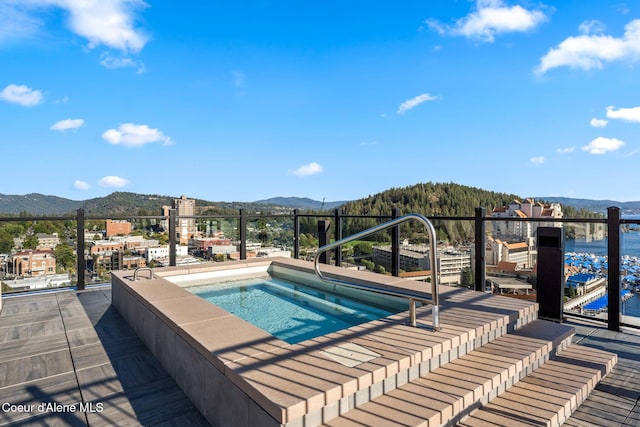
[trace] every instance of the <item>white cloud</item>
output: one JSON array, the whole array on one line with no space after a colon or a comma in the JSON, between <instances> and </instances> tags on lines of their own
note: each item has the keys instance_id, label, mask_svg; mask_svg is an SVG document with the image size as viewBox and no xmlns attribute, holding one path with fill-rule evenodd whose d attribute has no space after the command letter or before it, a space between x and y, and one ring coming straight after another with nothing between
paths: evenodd
<instances>
[{"instance_id":1,"label":"white cloud","mask_svg":"<svg viewBox=\"0 0 640 427\"><path fill-rule=\"evenodd\" d=\"M593 127L599 128L606 127L608 123L608 121L603 119L593 118L590 121L590 125Z\"/></svg>"},{"instance_id":2,"label":"white cloud","mask_svg":"<svg viewBox=\"0 0 640 427\"><path fill-rule=\"evenodd\" d=\"M317 174L323 172L323 167L316 162L312 162L308 164L301 166L297 169L289 172L292 174L299 176L309 176Z\"/></svg>"},{"instance_id":3,"label":"white cloud","mask_svg":"<svg viewBox=\"0 0 640 427\"><path fill-rule=\"evenodd\" d=\"M61 120L53 124L50 128L52 130L61 131L65 131L71 129L76 129L81 127L85 124L83 119L64 119L66 120Z\"/></svg>"},{"instance_id":4,"label":"white cloud","mask_svg":"<svg viewBox=\"0 0 640 427\"><path fill-rule=\"evenodd\" d=\"M40 104L44 99L42 92L39 90L35 90L24 85L9 84L0 93L0 99L4 100L4 101L21 105L27 107L34 106Z\"/></svg>"},{"instance_id":5,"label":"white cloud","mask_svg":"<svg viewBox=\"0 0 640 427\"><path fill-rule=\"evenodd\" d=\"M601 33L605 31L606 27L601 21L597 20L588 20L590 21L585 21L580 24L578 28L579 32L583 34L590 34Z\"/></svg>"},{"instance_id":6,"label":"white cloud","mask_svg":"<svg viewBox=\"0 0 640 427\"><path fill-rule=\"evenodd\" d=\"M161 142L165 145L172 145L172 139L157 129L153 129L146 125L139 125L131 123L124 123L119 126L118 129L110 129L104 132L102 136L105 140L114 145L122 145L132 147L139 147L149 143Z\"/></svg>"},{"instance_id":7,"label":"white cloud","mask_svg":"<svg viewBox=\"0 0 640 427\"><path fill-rule=\"evenodd\" d=\"M113 188L118 188L126 186L129 184L129 181L121 177L115 176L105 176L99 180L98 184L102 187Z\"/></svg>"},{"instance_id":8,"label":"white cloud","mask_svg":"<svg viewBox=\"0 0 640 427\"><path fill-rule=\"evenodd\" d=\"M624 146L624 142L620 140L614 138L598 137L591 141L588 145L581 147L582 150L586 151L591 154L604 154L611 151L615 151L619 149Z\"/></svg>"},{"instance_id":9,"label":"white cloud","mask_svg":"<svg viewBox=\"0 0 640 427\"><path fill-rule=\"evenodd\" d=\"M463 18L457 20L454 25L442 24L432 19L427 20L426 24L441 35L448 34L462 36L486 42L493 42L496 35L504 33L529 31L535 28L547 19L545 14L539 10L528 10L519 5L513 6L506 6L502 0L477 0L476 5L476 10Z\"/></svg>"},{"instance_id":10,"label":"white cloud","mask_svg":"<svg viewBox=\"0 0 640 427\"><path fill-rule=\"evenodd\" d=\"M621 108L616 110L614 106L608 106L606 114L608 118L614 119L618 119L631 122L640 122L640 107L625 108Z\"/></svg>"},{"instance_id":11,"label":"white cloud","mask_svg":"<svg viewBox=\"0 0 640 427\"><path fill-rule=\"evenodd\" d=\"M101 45L125 52L139 52L149 40L148 36L135 25L136 12L149 6L143 0L29 0L13 1L9 0L0 7L0 12L9 18L0 17L0 37L24 38L24 34L33 35L40 31L40 16L47 17L46 8L56 7L65 11L68 18L67 24L72 32L88 40L88 48L94 48ZM4 25L5 21L10 22L12 26L7 29ZM11 34L10 29L14 27L18 29L17 33Z\"/></svg>"},{"instance_id":12,"label":"white cloud","mask_svg":"<svg viewBox=\"0 0 640 427\"><path fill-rule=\"evenodd\" d=\"M397 110L397 114L403 114L408 111L425 102L439 99L439 97L435 96L426 93L417 96L413 98L402 103Z\"/></svg>"},{"instance_id":13,"label":"white cloud","mask_svg":"<svg viewBox=\"0 0 640 427\"><path fill-rule=\"evenodd\" d=\"M538 74L543 74L551 69L564 66L586 70L602 68L604 63L623 60L636 61L640 58L640 19L629 22L626 26L623 37L618 38L607 35L584 35L569 37L563 41L556 47L551 49L541 58L540 63L534 71Z\"/></svg>"},{"instance_id":14,"label":"white cloud","mask_svg":"<svg viewBox=\"0 0 640 427\"><path fill-rule=\"evenodd\" d=\"M80 190L86 190L90 189L90 185L87 182L79 180L76 180L73 185L74 188Z\"/></svg>"},{"instance_id":15,"label":"white cloud","mask_svg":"<svg viewBox=\"0 0 640 427\"><path fill-rule=\"evenodd\" d=\"M544 163L545 161L545 157L543 156L537 156L529 159L531 163L535 164L536 165L540 165Z\"/></svg>"},{"instance_id":16,"label":"white cloud","mask_svg":"<svg viewBox=\"0 0 640 427\"><path fill-rule=\"evenodd\" d=\"M106 68L110 69L129 68L137 68L138 75L144 73L146 69L143 63L137 61L130 57L123 56L121 57L114 56L106 52L101 55L101 59L100 63Z\"/></svg>"},{"instance_id":17,"label":"white cloud","mask_svg":"<svg viewBox=\"0 0 640 427\"><path fill-rule=\"evenodd\" d=\"M571 147L562 148L558 148L557 151L558 153L562 154L566 154L574 152L576 148L575 146L571 146Z\"/></svg>"}]
</instances>

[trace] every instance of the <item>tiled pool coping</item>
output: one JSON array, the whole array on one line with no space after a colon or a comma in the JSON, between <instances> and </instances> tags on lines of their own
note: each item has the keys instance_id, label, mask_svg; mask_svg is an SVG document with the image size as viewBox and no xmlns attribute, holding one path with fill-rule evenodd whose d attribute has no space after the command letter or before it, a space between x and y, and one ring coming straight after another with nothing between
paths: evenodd
<instances>
[{"instance_id":1,"label":"tiled pool coping","mask_svg":"<svg viewBox=\"0 0 640 427\"><path fill-rule=\"evenodd\" d=\"M154 270L155 279L140 278L134 282L132 272L115 272L112 279L113 304L208 420L215 425L290 425L317 425L439 366L508 331L536 318L537 304L442 286L442 332L435 333L428 330L431 323L430 308L419 308L419 329L406 326L406 312L293 345L280 340L194 295L166 279L172 276L222 275L265 272L273 268L285 268L307 274L313 271L309 262L283 258L240 262L206 264L185 268L173 267ZM323 271L342 280L428 291L428 284L387 276L326 266ZM323 355L321 351L347 342L360 345L382 356L354 367L346 367Z\"/></svg>"}]
</instances>

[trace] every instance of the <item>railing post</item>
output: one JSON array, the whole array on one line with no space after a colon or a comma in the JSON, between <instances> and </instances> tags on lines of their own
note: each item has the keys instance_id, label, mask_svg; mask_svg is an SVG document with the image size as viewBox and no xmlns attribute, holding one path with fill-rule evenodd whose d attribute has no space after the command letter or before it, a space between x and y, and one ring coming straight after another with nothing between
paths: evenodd
<instances>
[{"instance_id":1,"label":"railing post","mask_svg":"<svg viewBox=\"0 0 640 427\"><path fill-rule=\"evenodd\" d=\"M177 249L176 251L177 239L176 231L177 225L177 209L169 209L169 266L176 266L176 259Z\"/></svg>"},{"instance_id":2,"label":"railing post","mask_svg":"<svg viewBox=\"0 0 640 427\"><path fill-rule=\"evenodd\" d=\"M334 225L335 223L334 232L334 236L336 242L342 239L342 219L340 215L340 211L337 207L334 211ZM335 251L335 266L341 266L342 262L342 256L341 247L337 247Z\"/></svg>"},{"instance_id":3,"label":"railing post","mask_svg":"<svg viewBox=\"0 0 640 427\"><path fill-rule=\"evenodd\" d=\"M399 277L400 273L400 226L398 225L391 228L391 272L394 277ZM395 219L401 216L400 213L400 209L394 206L391 213L391 219Z\"/></svg>"},{"instance_id":4,"label":"railing post","mask_svg":"<svg viewBox=\"0 0 640 427\"><path fill-rule=\"evenodd\" d=\"M77 267L77 290L85 290L85 280L86 264L84 248L85 250L85 237L84 233L85 225L85 220L84 209L80 208L77 211L77 246L76 250L77 262L76 269Z\"/></svg>"},{"instance_id":5,"label":"railing post","mask_svg":"<svg viewBox=\"0 0 640 427\"><path fill-rule=\"evenodd\" d=\"M247 217L246 212L243 208L239 210L240 215L239 222L240 244L240 260L247 260Z\"/></svg>"},{"instance_id":6,"label":"railing post","mask_svg":"<svg viewBox=\"0 0 640 427\"><path fill-rule=\"evenodd\" d=\"M616 207L608 207L607 212L608 238L608 329L614 331L620 331L621 321L621 298L620 294L621 290L620 283L620 221L621 219L620 208Z\"/></svg>"},{"instance_id":7,"label":"railing post","mask_svg":"<svg viewBox=\"0 0 640 427\"><path fill-rule=\"evenodd\" d=\"M318 230L319 248L329 244L329 235L330 221L326 220L318 220ZM319 262L324 264L328 264L329 262L328 252L323 252L320 256Z\"/></svg>"},{"instance_id":8,"label":"railing post","mask_svg":"<svg viewBox=\"0 0 640 427\"><path fill-rule=\"evenodd\" d=\"M477 207L475 210L475 258L474 262L475 270L475 290L485 292L486 274L486 262L485 258L486 240L486 224L485 220L486 212L485 208L481 207Z\"/></svg>"},{"instance_id":9,"label":"railing post","mask_svg":"<svg viewBox=\"0 0 640 427\"><path fill-rule=\"evenodd\" d=\"M295 208L293 212L294 216L294 252L293 256L295 259L299 259L300 251L300 223L299 210Z\"/></svg>"}]
</instances>

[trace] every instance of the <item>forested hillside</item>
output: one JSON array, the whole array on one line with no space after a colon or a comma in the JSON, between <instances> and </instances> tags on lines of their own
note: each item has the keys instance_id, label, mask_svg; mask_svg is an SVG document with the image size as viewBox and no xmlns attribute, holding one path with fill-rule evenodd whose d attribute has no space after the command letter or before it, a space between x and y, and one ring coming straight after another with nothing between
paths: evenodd
<instances>
[{"instance_id":1,"label":"forested hillside","mask_svg":"<svg viewBox=\"0 0 640 427\"><path fill-rule=\"evenodd\" d=\"M495 207L505 205L520 197L512 194L499 193L453 183L436 183L428 182L401 188L393 188L366 198L346 203L343 208L346 214L365 214L378 215L389 214L394 206L401 209L403 213L415 212L430 216L474 216L475 207L485 207L489 211Z\"/></svg>"},{"instance_id":2,"label":"forested hillside","mask_svg":"<svg viewBox=\"0 0 640 427\"><path fill-rule=\"evenodd\" d=\"M366 198L346 203L342 208L345 214L352 215L390 215L393 208L397 207L401 210L401 214L418 213L430 217L474 217L476 207L485 207L487 215L491 215L492 208L504 206L517 199L522 200L522 196L495 192L453 183L436 183L428 182L400 188L393 188ZM445 220L435 220L434 224L438 234L438 239L461 243L472 239L474 230L473 221ZM345 235L349 235L375 225L375 220L367 219L353 219L346 222L345 227ZM563 205L564 218L597 218L600 214L583 209L578 209ZM403 234L413 239L423 239L421 226L408 225L403 228ZM388 235L382 234L379 239L388 239Z\"/></svg>"}]
</instances>

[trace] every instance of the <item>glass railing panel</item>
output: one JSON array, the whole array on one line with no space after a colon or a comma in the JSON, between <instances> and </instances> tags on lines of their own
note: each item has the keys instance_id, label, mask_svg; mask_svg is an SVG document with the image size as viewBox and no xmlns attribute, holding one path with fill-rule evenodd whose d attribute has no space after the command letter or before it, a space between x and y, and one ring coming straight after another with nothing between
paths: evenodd
<instances>
[{"instance_id":1,"label":"glass railing panel","mask_svg":"<svg viewBox=\"0 0 640 427\"><path fill-rule=\"evenodd\" d=\"M76 224L73 219L62 218L53 220L32 217L28 219L6 218L0 218L0 280L3 294L37 290L48 290L73 286L76 279L76 251L75 232Z\"/></svg>"},{"instance_id":2,"label":"glass railing panel","mask_svg":"<svg viewBox=\"0 0 640 427\"><path fill-rule=\"evenodd\" d=\"M621 311L622 315L622 323L640 328L640 216L635 215L623 216L627 222L621 228L621 269L620 276L623 290Z\"/></svg>"}]
</instances>

